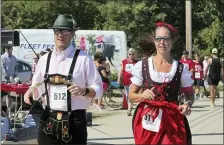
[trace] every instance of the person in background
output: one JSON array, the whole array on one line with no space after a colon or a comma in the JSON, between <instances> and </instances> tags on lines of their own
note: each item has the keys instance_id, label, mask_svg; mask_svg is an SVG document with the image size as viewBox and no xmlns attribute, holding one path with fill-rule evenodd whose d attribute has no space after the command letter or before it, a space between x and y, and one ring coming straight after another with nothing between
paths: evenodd
<instances>
[{"instance_id":1,"label":"person in background","mask_svg":"<svg viewBox=\"0 0 224 145\"><path fill-rule=\"evenodd\" d=\"M208 67L208 58L210 58L206 55L207 56L204 56L201 60L203 67L203 76L204 76L202 80L202 86L204 91L202 96L200 97L204 98L202 97L207 96L208 98L209 94L208 96L209 92L206 87L208 86L208 80L204 77L206 76L205 72L207 67Z\"/></svg>"},{"instance_id":2,"label":"person in background","mask_svg":"<svg viewBox=\"0 0 224 145\"><path fill-rule=\"evenodd\" d=\"M38 59L36 55L33 59L32 70L32 74L34 74L36 66L38 62L39 58Z\"/></svg>"},{"instance_id":3,"label":"person in background","mask_svg":"<svg viewBox=\"0 0 224 145\"><path fill-rule=\"evenodd\" d=\"M204 56L203 65L203 71L204 77L206 75L205 72L206 72L206 68L208 68L208 64L209 66L208 61L209 57L208 56Z\"/></svg>"},{"instance_id":4,"label":"person in background","mask_svg":"<svg viewBox=\"0 0 224 145\"><path fill-rule=\"evenodd\" d=\"M212 56L213 57L209 58L208 63L208 67L207 67L205 72L206 76L204 76L208 79L208 83L210 87L211 104L210 106L213 107L215 107L215 99L217 92L217 87L219 83L219 82L221 79L221 74L223 79L224 78L222 64L221 66L221 61L217 54L218 54L218 52L217 48L213 48L212 51Z\"/></svg>"},{"instance_id":5,"label":"person in background","mask_svg":"<svg viewBox=\"0 0 224 145\"><path fill-rule=\"evenodd\" d=\"M222 57L221 60L222 71L222 75L224 75L224 58ZM222 76L222 82L224 85L224 76ZM223 52L222 55L220 55L223 56Z\"/></svg>"},{"instance_id":6,"label":"person in background","mask_svg":"<svg viewBox=\"0 0 224 145\"><path fill-rule=\"evenodd\" d=\"M199 92L200 94L200 88L202 85L203 81L202 81L204 77L203 72L203 65L204 64L200 63L199 58L200 58L198 54L196 52L195 56L194 54L195 60L193 60L194 66L194 70L193 75L194 81L195 97L196 100L199 99L200 95Z\"/></svg>"},{"instance_id":7,"label":"person in background","mask_svg":"<svg viewBox=\"0 0 224 145\"><path fill-rule=\"evenodd\" d=\"M186 67L187 69L188 67L188 69L191 73L193 79L194 65L193 60L189 58L189 52L186 50L184 50L182 54L182 56L179 62L183 63ZM185 102L185 100L189 100L190 99L185 97L188 97L182 94L180 94L180 98L181 102ZM193 98L192 103L193 104L195 99L196 98ZM193 87L193 84L192 85Z\"/></svg>"},{"instance_id":8,"label":"person in background","mask_svg":"<svg viewBox=\"0 0 224 145\"><path fill-rule=\"evenodd\" d=\"M1 73L2 77L1 81L14 83L15 81L14 79L16 78L18 74L17 69L17 60L15 56L13 54L12 56L13 47L11 46L6 46L5 49L5 53L1 55ZM13 100L13 99L9 94L9 92L7 92L1 91L1 95L3 100L1 101L6 103L2 106L6 106L3 108L2 109L6 112L10 117L10 115L12 111L16 106L16 104Z\"/></svg>"},{"instance_id":9,"label":"person in background","mask_svg":"<svg viewBox=\"0 0 224 145\"><path fill-rule=\"evenodd\" d=\"M106 71L108 75L108 83L109 81L108 86L110 83L110 64L109 63L105 61L102 65L103 65L104 68L106 68ZM101 51L100 53L99 51L95 53L94 58L94 62L97 67L98 61L98 59L102 57L103 57ZM109 101L115 103L115 101L113 101L111 97L109 97ZM98 104L98 102L94 100L92 101L96 104ZM107 90L104 90L104 94L105 92ZM95 107L100 108L98 106Z\"/></svg>"},{"instance_id":10,"label":"person in background","mask_svg":"<svg viewBox=\"0 0 224 145\"><path fill-rule=\"evenodd\" d=\"M104 66L106 60L107 59L102 56L99 56L97 60L96 61L96 65L100 75L102 79L103 85L102 83L104 92L105 93L109 85L109 74ZM95 103L101 108L99 109L103 109L104 107L104 105L102 103L102 96L101 99L95 99Z\"/></svg>"},{"instance_id":11,"label":"person in background","mask_svg":"<svg viewBox=\"0 0 224 145\"><path fill-rule=\"evenodd\" d=\"M194 71L194 64L192 60L192 59L189 58L189 52L185 50L184 50L182 54L183 56L181 60L179 61L182 63L185 65L186 65L186 66L192 74Z\"/></svg>"},{"instance_id":12,"label":"person in background","mask_svg":"<svg viewBox=\"0 0 224 145\"><path fill-rule=\"evenodd\" d=\"M94 63L97 64L97 60L98 60L100 56L102 56L101 52L96 52L94 55Z\"/></svg>"},{"instance_id":13,"label":"person in background","mask_svg":"<svg viewBox=\"0 0 224 145\"><path fill-rule=\"evenodd\" d=\"M106 71L108 72L109 78L110 76L110 63L106 61L108 60L105 58L106 60L103 65L106 69ZM102 57L102 53L99 51L97 51L94 56L94 63L97 63L97 60L101 55Z\"/></svg>"},{"instance_id":14,"label":"person in background","mask_svg":"<svg viewBox=\"0 0 224 145\"><path fill-rule=\"evenodd\" d=\"M130 116L131 116L132 106L133 103L128 99L129 89L130 83L131 85L131 81L130 79L132 76L131 72L133 67L137 62L136 57L135 59L136 53L135 49L131 48L129 48L128 53L128 58L123 60L122 59L121 69L118 75L118 78L117 83L120 84L121 84L121 80L124 87L126 98L122 98L127 100L126 101L128 102L128 108L127 115Z\"/></svg>"},{"instance_id":15,"label":"person in background","mask_svg":"<svg viewBox=\"0 0 224 145\"><path fill-rule=\"evenodd\" d=\"M1 67L2 73L1 71L2 75L2 81L8 81L6 82L13 81L9 79L13 79L16 78L18 73L17 70L17 60L15 56L13 54L12 56L13 47L11 46L6 46L5 48L5 52L2 56L1 54Z\"/></svg>"}]
</instances>

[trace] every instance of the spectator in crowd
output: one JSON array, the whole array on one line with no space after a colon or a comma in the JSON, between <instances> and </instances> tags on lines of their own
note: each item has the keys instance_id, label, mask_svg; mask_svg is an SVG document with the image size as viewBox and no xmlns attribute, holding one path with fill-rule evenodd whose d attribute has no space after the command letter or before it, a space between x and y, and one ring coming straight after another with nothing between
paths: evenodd
<instances>
[{"instance_id":1,"label":"spectator in crowd","mask_svg":"<svg viewBox=\"0 0 224 145\"><path fill-rule=\"evenodd\" d=\"M202 81L204 77L203 72L203 64L199 61L199 57L200 58L198 54L197 53L194 55L195 59L196 60L193 60L194 65L194 69L195 71L193 73L194 84L195 94L195 98L196 100L199 99L200 93L199 95L200 91L200 87L202 86L203 81Z\"/></svg>"},{"instance_id":2,"label":"spectator in crowd","mask_svg":"<svg viewBox=\"0 0 224 145\"><path fill-rule=\"evenodd\" d=\"M181 60L179 61L182 63L185 65L186 65L186 66L192 74L194 70L194 64L192 60L192 59L189 58L189 52L185 50L183 52L183 56Z\"/></svg>"},{"instance_id":3,"label":"spectator in crowd","mask_svg":"<svg viewBox=\"0 0 224 145\"><path fill-rule=\"evenodd\" d=\"M36 66L38 62L39 59L36 55L33 59L32 70L33 75L34 74Z\"/></svg>"},{"instance_id":4,"label":"spectator in crowd","mask_svg":"<svg viewBox=\"0 0 224 145\"><path fill-rule=\"evenodd\" d=\"M10 78L14 79L15 78L17 77L17 60L15 56L13 54L12 56L13 47L9 46L8 46L6 47L5 48L5 52L2 56L1 54L1 61L2 77L2 81L11 81Z\"/></svg>"},{"instance_id":5,"label":"spectator in crowd","mask_svg":"<svg viewBox=\"0 0 224 145\"><path fill-rule=\"evenodd\" d=\"M209 65L208 62L209 57L208 56L204 56L203 65L203 73L205 77L206 73L205 75L206 69L208 66Z\"/></svg>"},{"instance_id":6,"label":"spectator in crowd","mask_svg":"<svg viewBox=\"0 0 224 145\"><path fill-rule=\"evenodd\" d=\"M104 92L105 93L109 85L109 74L104 66L106 59L105 57L104 59L104 57L100 55L96 61L96 65L100 75L102 79L103 85L102 83ZM104 108L104 106L102 102L102 98L104 97L101 97L101 99L95 99L95 103L99 106L97 107L101 107L99 108L102 109Z\"/></svg>"},{"instance_id":7,"label":"spectator in crowd","mask_svg":"<svg viewBox=\"0 0 224 145\"><path fill-rule=\"evenodd\" d=\"M217 87L219 83L219 82L221 79L221 74L223 78L224 77L223 72L223 70L220 58L218 56L218 52L217 48L213 48L212 51L212 56L213 57L209 58L208 63L208 67L206 68L206 72L205 72L207 80L208 78L208 83L210 87L211 104L211 107L215 107L215 99L217 92Z\"/></svg>"},{"instance_id":8,"label":"spectator in crowd","mask_svg":"<svg viewBox=\"0 0 224 145\"><path fill-rule=\"evenodd\" d=\"M12 56L13 47L11 46L6 46L5 49L5 53L1 55L1 71L2 77L1 81L9 82L13 83L15 78L17 77L17 60L15 56L13 54ZM10 112L12 111L12 107L14 110L15 106L15 102L13 102L12 98L7 92L1 91L1 95L3 100L2 105L3 112L4 111L10 114Z\"/></svg>"},{"instance_id":9,"label":"spectator in crowd","mask_svg":"<svg viewBox=\"0 0 224 145\"><path fill-rule=\"evenodd\" d=\"M128 58L123 60L122 59L121 69L118 75L118 78L117 83L120 84L121 84L121 81L124 87L126 98L122 98L127 100L126 101L128 102L128 110L127 115L130 116L131 116L132 106L133 103L128 99L129 89L130 83L131 85L131 81L130 79L132 76L131 72L134 65L135 63L136 65L137 61L135 57L136 55L136 50L132 48L129 48L128 53Z\"/></svg>"}]
</instances>

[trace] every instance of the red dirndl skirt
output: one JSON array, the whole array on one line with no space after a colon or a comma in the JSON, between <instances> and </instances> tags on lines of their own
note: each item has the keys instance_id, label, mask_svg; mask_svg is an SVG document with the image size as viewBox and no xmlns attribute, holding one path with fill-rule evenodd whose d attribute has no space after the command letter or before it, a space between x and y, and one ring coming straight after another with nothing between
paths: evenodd
<instances>
[{"instance_id":1,"label":"red dirndl skirt","mask_svg":"<svg viewBox=\"0 0 224 145\"><path fill-rule=\"evenodd\" d=\"M135 142L135 144L176 144L181 145L186 144L190 144L192 143L188 141L187 132L189 132L190 131L188 123L187 124L188 129L186 129L186 117L180 113L180 111L177 104L172 102L162 101L163 102L151 100L149 101L146 100L138 104L137 108L133 117L133 131Z\"/></svg>"}]
</instances>

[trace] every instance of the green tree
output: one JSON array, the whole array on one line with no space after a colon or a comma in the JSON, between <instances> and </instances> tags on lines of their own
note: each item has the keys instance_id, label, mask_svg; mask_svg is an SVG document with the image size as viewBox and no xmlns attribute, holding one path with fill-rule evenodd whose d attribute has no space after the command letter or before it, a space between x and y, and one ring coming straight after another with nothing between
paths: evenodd
<instances>
[{"instance_id":1,"label":"green tree","mask_svg":"<svg viewBox=\"0 0 224 145\"><path fill-rule=\"evenodd\" d=\"M224 29L223 25L224 23L224 15L223 11L224 5L224 0L211 0L209 1L195 1L193 4L193 22L194 30L193 28L194 47L196 51L199 51L203 53L201 54L206 54L210 53L210 50L215 47L219 49L219 53L224 47L224 33L223 35Z\"/></svg>"},{"instance_id":2,"label":"green tree","mask_svg":"<svg viewBox=\"0 0 224 145\"><path fill-rule=\"evenodd\" d=\"M121 0L63 0L63 2L58 0L50 1L2 1L2 26L8 29L15 29L20 28L27 29L38 28L46 29L52 26L58 14L69 14L73 15L78 25L81 29L90 30L94 29L101 30L118 30L125 31L128 37L128 46L137 48L140 36L151 33L154 28L155 22L160 21L168 22L178 29L179 33L179 38L174 47L173 52L176 58L178 58L185 47L186 42L185 41L185 1L171 0ZM222 50L224 46L224 26L223 28L224 20L224 15L223 11L224 7L224 0L211 0L207 1L203 0L198 0L196 1L192 1L192 25L193 47L195 51L199 51L203 53L207 53L214 47Z\"/></svg>"},{"instance_id":3,"label":"green tree","mask_svg":"<svg viewBox=\"0 0 224 145\"><path fill-rule=\"evenodd\" d=\"M41 2L31 1L25 2L27 1L5 1L7 2L3 2L2 9L2 18L4 27L8 29L16 29L21 28L25 29L38 28L47 28L48 22L44 20L46 19L44 13L46 13L47 9L47 4L45 4L49 2L45 1Z\"/></svg>"}]
</instances>

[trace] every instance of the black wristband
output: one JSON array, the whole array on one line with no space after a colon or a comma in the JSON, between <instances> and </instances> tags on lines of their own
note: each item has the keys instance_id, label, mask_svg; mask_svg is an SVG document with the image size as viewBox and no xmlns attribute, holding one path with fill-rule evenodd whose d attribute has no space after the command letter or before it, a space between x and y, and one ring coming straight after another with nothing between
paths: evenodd
<instances>
[{"instance_id":1,"label":"black wristband","mask_svg":"<svg viewBox=\"0 0 224 145\"><path fill-rule=\"evenodd\" d=\"M88 94L89 94L90 90L89 92L89 88L85 88L85 93L82 95L85 96Z\"/></svg>"}]
</instances>

